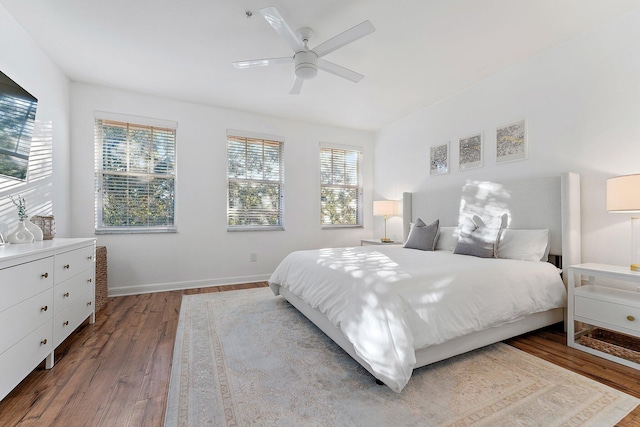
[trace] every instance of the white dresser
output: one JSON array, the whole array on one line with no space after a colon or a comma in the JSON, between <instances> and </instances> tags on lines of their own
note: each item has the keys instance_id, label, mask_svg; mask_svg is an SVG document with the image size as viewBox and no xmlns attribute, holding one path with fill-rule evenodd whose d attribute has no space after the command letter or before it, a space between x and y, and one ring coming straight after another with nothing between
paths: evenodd
<instances>
[{"instance_id":1,"label":"white dresser","mask_svg":"<svg viewBox=\"0 0 640 427\"><path fill-rule=\"evenodd\" d=\"M54 349L86 319L90 318L92 324L95 320L95 286L95 239L56 239L26 244L16 244L0 246L0 400L4 398L16 385L44 360L48 369L54 365Z\"/></svg>"}]
</instances>

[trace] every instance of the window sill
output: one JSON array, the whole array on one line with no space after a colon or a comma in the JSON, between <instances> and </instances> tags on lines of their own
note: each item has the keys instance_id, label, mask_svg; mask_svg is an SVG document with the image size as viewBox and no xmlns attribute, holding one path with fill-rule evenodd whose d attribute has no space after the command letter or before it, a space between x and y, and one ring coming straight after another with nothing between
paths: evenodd
<instances>
[{"instance_id":1,"label":"window sill","mask_svg":"<svg viewBox=\"0 0 640 427\"><path fill-rule=\"evenodd\" d=\"M281 226L228 226L227 229L228 232L241 232L262 231L283 231L285 227Z\"/></svg>"},{"instance_id":2,"label":"window sill","mask_svg":"<svg viewBox=\"0 0 640 427\"><path fill-rule=\"evenodd\" d=\"M365 228L361 225L323 225L322 224L321 229L325 230L336 229L360 229Z\"/></svg>"},{"instance_id":3,"label":"window sill","mask_svg":"<svg viewBox=\"0 0 640 427\"><path fill-rule=\"evenodd\" d=\"M169 233L177 233L177 227L151 228L130 228L125 227L121 228L107 228L95 229L95 235L118 234L146 234Z\"/></svg>"}]
</instances>

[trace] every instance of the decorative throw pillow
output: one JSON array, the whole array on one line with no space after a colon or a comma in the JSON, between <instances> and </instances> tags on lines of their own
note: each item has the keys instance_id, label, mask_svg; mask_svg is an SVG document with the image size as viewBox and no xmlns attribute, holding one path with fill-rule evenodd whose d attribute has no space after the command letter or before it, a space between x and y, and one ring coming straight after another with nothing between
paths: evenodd
<instances>
[{"instance_id":1,"label":"decorative throw pillow","mask_svg":"<svg viewBox=\"0 0 640 427\"><path fill-rule=\"evenodd\" d=\"M507 223L508 219L507 213L500 217L496 218L485 224L481 218L476 215L471 219L467 217L463 223L458 241L454 250L454 254L459 254L468 255L485 258L491 258L495 257L498 238L502 225Z\"/></svg>"},{"instance_id":2,"label":"decorative throw pillow","mask_svg":"<svg viewBox=\"0 0 640 427\"><path fill-rule=\"evenodd\" d=\"M500 221L500 229L504 229L508 227L508 215L509 214L505 213L499 217L492 219L491 223L497 219L501 220ZM472 219L477 225L482 224L485 222L477 215L473 215Z\"/></svg>"},{"instance_id":3,"label":"decorative throw pillow","mask_svg":"<svg viewBox=\"0 0 640 427\"><path fill-rule=\"evenodd\" d=\"M432 251L434 250L439 227L439 219L427 226L419 217L411 229L408 238L403 248L419 249L425 251Z\"/></svg>"}]
</instances>

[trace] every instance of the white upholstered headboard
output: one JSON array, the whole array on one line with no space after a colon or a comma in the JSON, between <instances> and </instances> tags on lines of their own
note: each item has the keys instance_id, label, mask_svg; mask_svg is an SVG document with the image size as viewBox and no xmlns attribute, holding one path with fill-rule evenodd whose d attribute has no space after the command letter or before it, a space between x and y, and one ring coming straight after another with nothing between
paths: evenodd
<instances>
[{"instance_id":1,"label":"white upholstered headboard","mask_svg":"<svg viewBox=\"0 0 640 427\"><path fill-rule=\"evenodd\" d=\"M562 255L563 270L570 265L580 263L580 175L575 173L565 173L558 176L501 182L479 181L470 180L461 188L442 188L421 192L403 194L403 228L405 241L409 233L410 223L419 217L428 223L439 218L441 226L458 226L465 217L475 214L486 218L500 215L506 211L509 215L509 227L522 229L545 228L550 230L550 253L554 255Z\"/></svg>"}]
</instances>

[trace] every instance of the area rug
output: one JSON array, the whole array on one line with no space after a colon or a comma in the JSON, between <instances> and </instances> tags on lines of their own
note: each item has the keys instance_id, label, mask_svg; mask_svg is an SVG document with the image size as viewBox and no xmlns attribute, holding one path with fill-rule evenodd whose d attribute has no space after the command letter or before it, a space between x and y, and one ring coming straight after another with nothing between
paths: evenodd
<instances>
[{"instance_id":1,"label":"area rug","mask_svg":"<svg viewBox=\"0 0 640 427\"><path fill-rule=\"evenodd\" d=\"M639 400L504 344L500 343L415 370L412 379L401 393L395 393L387 387L376 385L373 377L281 297L274 296L268 288L183 296L175 347L165 422L165 426L406 426L612 426L637 406Z\"/></svg>"}]
</instances>

